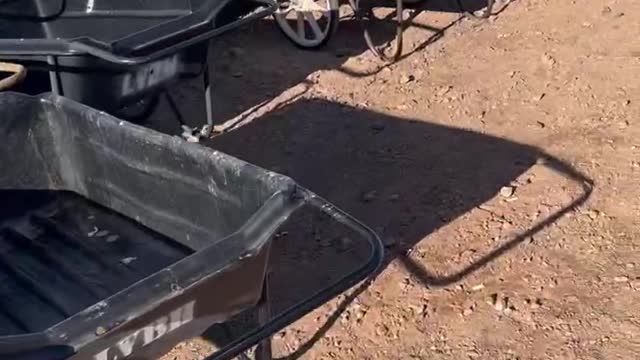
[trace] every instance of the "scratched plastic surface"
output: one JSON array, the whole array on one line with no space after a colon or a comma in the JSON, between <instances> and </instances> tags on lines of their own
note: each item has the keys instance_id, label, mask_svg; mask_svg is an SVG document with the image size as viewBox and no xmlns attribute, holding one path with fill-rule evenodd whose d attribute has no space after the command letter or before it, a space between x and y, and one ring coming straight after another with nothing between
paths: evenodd
<instances>
[{"instance_id":1,"label":"scratched plastic surface","mask_svg":"<svg viewBox=\"0 0 640 360\"><path fill-rule=\"evenodd\" d=\"M38 191L0 191L3 206L0 210L0 336L41 331L179 260L190 254L192 250L117 213L70 192Z\"/></svg>"},{"instance_id":2,"label":"scratched plastic surface","mask_svg":"<svg viewBox=\"0 0 640 360\"><path fill-rule=\"evenodd\" d=\"M136 350L131 358L149 360L156 359L176 343L200 334L207 328L257 304L261 297L272 237L282 223L306 201L309 195L291 179L265 170L220 152L123 121L65 98L50 94L34 97L3 91L0 95L0 141L5 151L0 152L0 360L61 360L73 355L74 360L95 359L95 354L117 345L133 331L152 323L185 304L195 302L192 321L175 332Z\"/></svg>"},{"instance_id":3,"label":"scratched plastic surface","mask_svg":"<svg viewBox=\"0 0 640 360\"><path fill-rule=\"evenodd\" d=\"M110 41L193 12L189 0L112 0L106 1L84 0L27 0L25 1L0 1L0 18L7 21L0 21L0 38L57 38L90 37L100 41ZM196 1L196 6L200 5L203 1Z\"/></svg>"}]
</instances>

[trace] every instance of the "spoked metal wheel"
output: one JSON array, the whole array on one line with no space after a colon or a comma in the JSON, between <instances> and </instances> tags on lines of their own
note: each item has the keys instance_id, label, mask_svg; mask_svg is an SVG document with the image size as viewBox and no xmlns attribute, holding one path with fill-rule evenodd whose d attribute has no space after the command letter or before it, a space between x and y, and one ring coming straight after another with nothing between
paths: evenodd
<instances>
[{"instance_id":1,"label":"spoked metal wheel","mask_svg":"<svg viewBox=\"0 0 640 360\"><path fill-rule=\"evenodd\" d=\"M477 3L477 1L465 0L457 0L458 6L460 7L460 11L464 13L468 17L479 19L485 19L489 18L492 14L495 2L495 0L486 0L486 7L482 9L473 9L471 3Z\"/></svg>"},{"instance_id":2,"label":"spoked metal wheel","mask_svg":"<svg viewBox=\"0 0 640 360\"><path fill-rule=\"evenodd\" d=\"M304 48L311 49L320 47L327 43L337 30L339 18L339 4L338 0L290 0L280 2L280 7L274 15L276 23L285 36L297 46Z\"/></svg>"}]
</instances>

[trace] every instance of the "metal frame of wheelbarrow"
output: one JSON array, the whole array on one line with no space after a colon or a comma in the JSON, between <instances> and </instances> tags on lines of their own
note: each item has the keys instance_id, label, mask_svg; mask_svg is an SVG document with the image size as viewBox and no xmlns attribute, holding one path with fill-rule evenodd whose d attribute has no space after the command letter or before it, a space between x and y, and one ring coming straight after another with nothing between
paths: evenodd
<instances>
[{"instance_id":1,"label":"metal frame of wheelbarrow","mask_svg":"<svg viewBox=\"0 0 640 360\"><path fill-rule=\"evenodd\" d=\"M217 27L215 23L217 14L232 0L207 2L200 8L187 15L160 24L107 43L88 37L81 37L70 39L0 39L0 58L27 60L37 59L46 61L46 67L54 69L50 73L51 92L63 96L60 76L56 69L63 69L67 66L60 63L58 57L90 56L115 69L126 69L148 65L156 61L176 55L190 47L204 42L212 38L257 19L270 15L277 9L277 3L273 0L252 0L262 6L236 21ZM213 123L213 111L209 78L209 68L205 57L201 72L204 79L205 100L207 124L212 129Z\"/></svg>"},{"instance_id":2,"label":"metal frame of wheelbarrow","mask_svg":"<svg viewBox=\"0 0 640 360\"><path fill-rule=\"evenodd\" d=\"M242 336L203 360L230 360L242 354L254 346L258 345L255 354L256 360L272 360L271 345L271 336L345 291L372 275L381 266L384 255L384 248L380 239L372 230L362 223L324 199L305 189L301 189L298 194L304 202L319 210L333 219L360 234L368 243L370 247L370 255L368 260L362 265L333 283L294 305L271 319L270 299L269 295L268 274L265 278L261 299L257 307L259 327Z\"/></svg>"}]
</instances>

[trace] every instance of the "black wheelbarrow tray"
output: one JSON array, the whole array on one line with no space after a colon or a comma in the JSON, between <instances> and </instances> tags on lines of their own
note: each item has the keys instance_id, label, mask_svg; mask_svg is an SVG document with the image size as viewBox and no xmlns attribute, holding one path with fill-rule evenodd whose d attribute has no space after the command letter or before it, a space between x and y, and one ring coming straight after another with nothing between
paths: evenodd
<instances>
[{"instance_id":1,"label":"black wheelbarrow tray","mask_svg":"<svg viewBox=\"0 0 640 360\"><path fill-rule=\"evenodd\" d=\"M275 0L32 0L0 0L0 59L24 64L31 73L26 82L31 82L35 73L49 74L48 86L43 89L40 80L33 86L26 86L25 91L36 93L51 91L95 108L123 116L140 117L153 109L158 93L179 77L204 76L205 90L209 91L207 62L208 40L249 22L272 14L277 6Z\"/></svg>"},{"instance_id":2,"label":"black wheelbarrow tray","mask_svg":"<svg viewBox=\"0 0 640 360\"><path fill-rule=\"evenodd\" d=\"M370 229L285 176L273 173L209 148L140 127L56 95L31 96L14 93L0 93L0 195L0 359L27 360L89 359L94 360L155 359L179 342L202 334L204 330L256 305L261 298L272 235L292 213L307 203L357 232L371 245L368 260L338 281L273 318L216 353L215 358L229 358L239 354L370 275L380 265L383 250L380 241Z\"/></svg>"}]
</instances>

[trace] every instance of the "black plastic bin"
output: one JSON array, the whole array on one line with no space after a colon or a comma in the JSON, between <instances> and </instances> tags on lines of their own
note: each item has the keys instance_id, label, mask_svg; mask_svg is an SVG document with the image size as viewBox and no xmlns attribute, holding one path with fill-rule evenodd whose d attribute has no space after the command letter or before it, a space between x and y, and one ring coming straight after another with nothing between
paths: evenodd
<instances>
[{"instance_id":1,"label":"black plastic bin","mask_svg":"<svg viewBox=\"0 0 640 360\"><path fill-rule=\"evenodd\" d=\"M30 92L36 94L45 89L113 114L136 117L144 114L144 106L131 106L137 103L151 107L160 88L181 75L198 75L203 73L206 81L206 63L208 48L208 39L252 20L272 14L276 6L274 0L15 0L0 0L0 59L15 61L25 64L31 72L26 81L36 80L36 73L49 75L45 80L50 90L36 84ZM235 2L242 2L244 11L234 14L228 10L239 6Z\"/></svg>"},{"instance_id":2,"label":"black plastic bin","mask_svg":"<svg viewBox=\"0 0 640 360\"><path fill-rule=\"evenodd\" d=\"M284 176L272 173L217 151L126 122L56 95L36 97L14 93L0 93L0 167L0 359L45 359L114 360L129 356L138 360L152 360L181 341L201 334L205 329L257 304L261 298L271 239L278 227L299 207L309 203L354 230L370 243L371 255L365 263L339 281L267 322L221 351L222 358L228 358L259 342L369 275L381 264L382 246L373 232L346 214Z\"/></svg>"}]
</instances>

